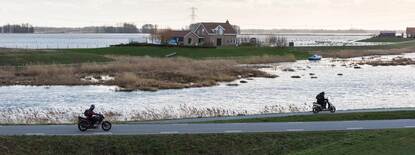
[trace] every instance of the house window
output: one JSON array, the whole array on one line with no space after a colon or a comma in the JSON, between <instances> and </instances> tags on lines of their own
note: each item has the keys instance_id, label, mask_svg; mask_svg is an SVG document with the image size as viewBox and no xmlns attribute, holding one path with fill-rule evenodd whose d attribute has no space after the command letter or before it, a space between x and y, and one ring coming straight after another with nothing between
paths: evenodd
<instances>
[{"instance_id":1,"label":"house window","mask_svg":"<svg viewBox=\"0 0 415 155\"><path fill-rule=\"evenodd\" d=\"M219 28L218 31L218 33L219 35L223 35L224 33L223 29Z\"/></svg>"},{"instance_id":2,"label":"house window","mask_svg":"<svg viewBox=\"0 0 415 155\"><path fill-rule=\"evenodd\" d=\"M188 38L188 44L191 44L192 43L192 39L190 38Z\"/></svg>"}]
</instances>

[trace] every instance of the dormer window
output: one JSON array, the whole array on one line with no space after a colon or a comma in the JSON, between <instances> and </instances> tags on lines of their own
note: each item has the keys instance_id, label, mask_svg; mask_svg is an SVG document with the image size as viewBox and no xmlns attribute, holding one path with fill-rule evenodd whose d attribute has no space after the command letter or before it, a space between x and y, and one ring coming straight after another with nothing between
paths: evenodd
<instances>
[{"instance_id":1,"label":"dormer window","mask_svg":"<svg viewBox=\"0 0 415 155\"><path fill-rule=\"evenodd\" d=\"M224 30L223 29L219 29L218 32L219 35L223 35L224 34Z\"/></svg>"},{"instance_id":2,"label":"dormer window","mask_svg":"<svg viewBox=\"0 0 415 155\"><path fill-rule=\"evenodd\" d=\"M224 35L225 29L221 26L219 24L219 26L212 30L215 34L222 35Z\"/></svg>"}]
</instances>

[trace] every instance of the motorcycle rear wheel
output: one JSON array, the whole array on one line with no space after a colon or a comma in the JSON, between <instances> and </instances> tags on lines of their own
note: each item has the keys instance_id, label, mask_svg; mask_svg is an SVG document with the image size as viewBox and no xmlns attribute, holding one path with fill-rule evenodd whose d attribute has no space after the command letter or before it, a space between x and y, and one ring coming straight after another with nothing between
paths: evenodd
<instances>
[{"instance_id":1,"label":"motorcycle rear wheel","mask_svg":"<svg viewBox=\"0 0 415 155\"><path fill-rule=\"evenodd\" d=\"M85 121L80 121L78 124L78 129L83 132L87 131L88 130L89 122Z\"/></svg>"},{"instance_id":2,"label":"motorcycle rear wheel","mask_svg":"<svg viewBox=\"0 0 415 155\"><path fill-rule=\"evenodd\" d=\"M318 114L320 112L319 108L313 108L313 112L314 114Z\"/></svg>"},{"instance_id":3,"label":"motorcycle rear wheel","mask_svg":"<svg viewBox=\"0 0 415 155\"><path fill-rule=\"evenodd\" d=\"M101 128L105 131L110 131L112 127L112 124L110 122L106 121L104 121L101 126L103 127Z\"/></svg>"}]
</instances>

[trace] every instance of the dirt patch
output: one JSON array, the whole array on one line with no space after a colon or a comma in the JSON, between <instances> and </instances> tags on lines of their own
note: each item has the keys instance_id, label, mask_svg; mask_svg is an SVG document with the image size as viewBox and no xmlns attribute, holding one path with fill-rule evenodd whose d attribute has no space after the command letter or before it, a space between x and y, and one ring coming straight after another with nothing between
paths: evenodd
<instances>
[{"instance_id":1,"label":"dirt patch","mask_svg":"<svg viewBox=\"0 0 415 155\"><path fill-rule=\"evenodd\" d=\"M403 48L399 49L386 49L366 50L347 50L331 51L327 51L321 52L323 51L315 52L318 54L323 56L323 57L342 58L348 58L359 57L377 55L397 55L405 53L410 53L415 52L415 49L413 48Z\"/></svg>"},{"instance_id":2,"label":"dirt patch","mask_svg":"<svg viewBox=\"0 0 415 155\"><path fill-rule=\"evenodd\" d=\"M389 61L375 60L371 60L361 61L356 64L363 65L382 66L391 66L408 65L415 65L415 61L413 59L400 57L396 57Z\"/></svg>"}]
</instances>

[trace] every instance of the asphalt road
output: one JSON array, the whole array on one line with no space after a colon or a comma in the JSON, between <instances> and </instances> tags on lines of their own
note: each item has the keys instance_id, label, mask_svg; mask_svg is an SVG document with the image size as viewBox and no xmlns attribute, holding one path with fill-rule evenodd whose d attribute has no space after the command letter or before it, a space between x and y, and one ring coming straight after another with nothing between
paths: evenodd
<instances>
[{"instance_id":1,"label":"asphalt road","mask_svg":"<svg viewBox=\"0 0 415 155\"><path fill-rule=\"evenodd\" d=\"M220 133L252 133L275 132L293 132L316 131L332 131L355 130L384 129L409 128L415 128L415 120L383 120L379 121L349 121L327 122L310 122L276 123L248 123L226 124L132 124L114 125L112 130L109 132L105 132L101 130L90 130L86 132L80 132L75 125L46 125L24 126L0 126L0 135L4 136L21 135L29 135L46 136L50 135L75 136L83 135L87 136L94 135L140 135L163 134L197 134Z\"/></svg>"}]
</instances>

